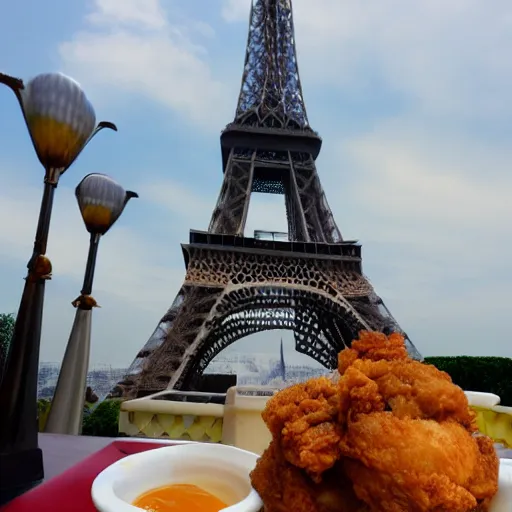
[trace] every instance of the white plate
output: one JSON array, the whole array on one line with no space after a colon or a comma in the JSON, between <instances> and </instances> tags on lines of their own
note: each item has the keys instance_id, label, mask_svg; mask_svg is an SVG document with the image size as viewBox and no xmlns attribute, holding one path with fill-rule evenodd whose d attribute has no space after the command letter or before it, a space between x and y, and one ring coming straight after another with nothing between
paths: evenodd
<instances>
[{"instance_id":1,"label":"white plate","mask_svg":"<svg viewBox=\"0 0 512 512\"><path fill-rule=\"evenodd\" d=\"M490 507L489 512L512 512L512 460L506 459L500 459L499 482L499 490L492 502Z\"/></svg>"}]
</instances>

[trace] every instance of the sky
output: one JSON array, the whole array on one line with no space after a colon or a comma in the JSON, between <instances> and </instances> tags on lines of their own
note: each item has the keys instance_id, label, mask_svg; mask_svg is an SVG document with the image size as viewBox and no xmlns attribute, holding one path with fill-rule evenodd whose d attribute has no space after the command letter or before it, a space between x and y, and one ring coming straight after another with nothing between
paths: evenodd
<instances>
[{"instance_id":1,"label":"sky","mask_svg":"<svg viewBox=\"0 0 512 512\"><path fill-rule=\"evenodd\" d=\"M364 272L423 355L512 355L510 331L512 268L512 100L512 4L507 0L450 0L366 0L294 0L298 61L309 120L324 140L316 166L343 238L362 242ZM71 302L80 292L89 241L74 198L74 187L89 172L104 172L141 197L130 202L119 221L101 241L93 292L102 309L94 309L91 364L129 365L176 296L185 274L180 243L187 243L189 229L206 230L222 181L219 135L224 126L233 120L243 68L250 0L48 0L44 2L21 0L3 5L0 20L0 71L27 79L46 71L62 71L79 81L95 108L97 119L116 122L119 132L101 132L62 178L57 191L47 254L53 262L53 277L46 289L41 361L61 361L75 314ZM42 190L43 171L35 156L14 95L5 87L0 92L0 312L17 311L36 226ZM286 231L284 198L259 194L252 197L246 235L256 230ZM237 350L278 354L281 332L268 332L237 341ZM292 349L291 334L285 333L287 351Z\"/></svg>"}]
</instances>

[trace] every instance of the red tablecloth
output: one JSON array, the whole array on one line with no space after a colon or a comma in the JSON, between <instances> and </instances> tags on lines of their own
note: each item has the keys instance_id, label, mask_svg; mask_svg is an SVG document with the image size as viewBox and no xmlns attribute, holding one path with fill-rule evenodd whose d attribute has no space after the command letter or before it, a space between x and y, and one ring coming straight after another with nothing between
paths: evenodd
<instances>
[{"instance_id":1,"label":"red tablecloth","mask_svg":"<svg viewBox=\"0 0 512 512\"><path fill-rule=\"evenodd\" d=\"M91 496L91 486L96 476L105 468L111 464L129 455L156 448L170 445L166 444L127 441L117 440L88 457L70 469L44 483L1 508L1 512L96 512Z\"/></svg>"}]
</instances>

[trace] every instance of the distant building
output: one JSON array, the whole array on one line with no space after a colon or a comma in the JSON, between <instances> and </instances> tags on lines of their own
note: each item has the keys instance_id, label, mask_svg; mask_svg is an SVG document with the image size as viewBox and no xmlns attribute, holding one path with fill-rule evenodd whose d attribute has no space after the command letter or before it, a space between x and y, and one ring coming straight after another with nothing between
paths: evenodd
<instances>
[{"instance_id":1,"label":"distant building","mask_svg":"<svg viewBox=\"0 0 512 512\"><path fill-rule=\"evenodd\" d=\"M285 364L283 345L281 340L280 356L278 360L270 354L261 354L221 353L210 364L204 373L211 374L237 375L237 385L284 385L303 381L307 379L325 374L327 370L317 367L311 367L307 365L289 365ZM102 401L115 384L120 381L127 372L126 368L114 368L105 364L92 365L87 377L87 385ZM38 398L52 398L54 393L58 378L60 367L59 363L42 362L39 369L38 386Z\"/></svg>"},{"instance_id":2,"label":"distant building","mask_svg":"<svg viewBox=\"0 0 512 512\"><path fill-rule=\"evenodd\" d=\"M108 365L99 364L92 367L87 376L87 386L91 388L94 393L101 399L109 392L111 388L126 372L126 368L114 368ZM38 398L52 398L54 393L57 382L61 364L48 362L42 362L39 367L38 386Z\"/></svg>"}]
</instances>

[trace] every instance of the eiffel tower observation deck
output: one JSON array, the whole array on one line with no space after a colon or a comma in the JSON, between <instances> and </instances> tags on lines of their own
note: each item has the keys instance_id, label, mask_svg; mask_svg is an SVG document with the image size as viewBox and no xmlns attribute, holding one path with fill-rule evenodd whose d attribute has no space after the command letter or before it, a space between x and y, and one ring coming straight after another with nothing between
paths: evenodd
<instances>
[{"instance_id":1,"label":"eiffel tower observation deck","mask_svg":"<svg viewBox=\"0 0 512 512\"><path fill-rule=\"evenodd\" d=\"M136 397L167 389L185 390L202 389L203 372L217 354L239 339L258 332L275 329L288 329L294 332L296 350L308 355L329 369L336 367L338 352L350 344L361 329L402 332L409 351L414 358L422 358L362 272L361 246L357 242L344 240L334 218L320 181L315 162L321 150L322 140L309 124L298 70L291 0L253 0L242 82L234 119L221 134L223 181L207 232L191 230L189 243L182 246L186 270L183 284L171 306L144 347L139 351L126 376L112 391L112 396ZM250 200L253 193L280 194L285 200L288 230L285 239L262 240L259 236L249 237L244 234Z\"/></svg>"}]
</instances>

